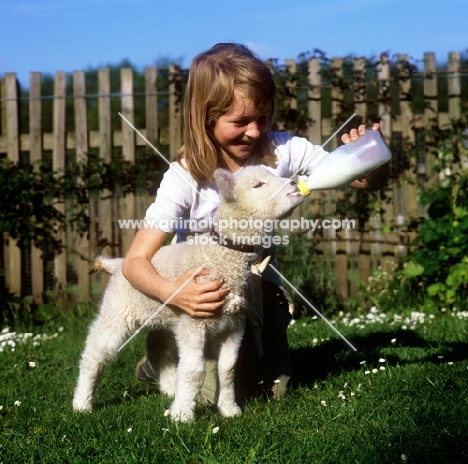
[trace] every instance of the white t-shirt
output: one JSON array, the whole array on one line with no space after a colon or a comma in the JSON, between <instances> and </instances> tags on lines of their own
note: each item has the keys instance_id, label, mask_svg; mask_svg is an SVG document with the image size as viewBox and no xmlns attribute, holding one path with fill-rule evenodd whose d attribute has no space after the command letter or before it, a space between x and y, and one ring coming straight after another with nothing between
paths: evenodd
<instances>
[{"instance_id":1,"label":"white t-shirt","mask_svg":"<svg viewBox=\"0 0 468 464\"><path fill-rule=\"evenodd\" d=\"M188 232L205 232L211 230L212 221L220 201L218 189L214 182L197 183L186 170L176 163L171 163L170 167L164 175L156 196L155 202L150 205L146 213L145 220L152 226L169 233L176 232L179 240ZM278 176L287 178L296 175L308 176L327 152L320 146L311 144L307 139L290 135L286 132L274 132L269 135L274 144L277 157L277 162L275 167L265 166L269 171ZM262 164L262 160L258 157L252 156L244 166Z\"/></svg>"}]
</instances>

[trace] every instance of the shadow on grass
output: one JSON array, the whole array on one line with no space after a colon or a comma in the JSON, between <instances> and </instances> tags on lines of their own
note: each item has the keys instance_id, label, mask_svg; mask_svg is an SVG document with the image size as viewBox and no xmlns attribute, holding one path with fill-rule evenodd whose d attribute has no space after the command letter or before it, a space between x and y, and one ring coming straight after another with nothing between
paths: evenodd
<instances>
[{"instance_id":1,"label":"shadow on grass","mask_svg":"<svg viewBox=\"0 0 468 464\"><path fill-rule=\"evenodd\" d=\"M329 376L362 369L360 362L364 360L376 362L382 355L382 349L391 346L394 353L385 355L386 361L391 365L401 365L419 362L430 362L437 364L453 361L460 361L468 359L468 342L450 342L434 343L429 341L412 331L401 330L394 332L375 332L361 336L352 337L352 345L358 349L355 353L343 340L331 340L312 347L297 348L291 350L291 358L293 370L292 387L296 388L313 384L318 381L324 380ZM390 344L391 338L396 338L397 342L395 346ZM403 353L408 353L408 349L412 351L410 359ZM400 350L403 355L398 355Z\"/></svg>"},{"instance_id":2,"label":"shadow on grass","mask_svg":"<svg viewBox=\"0 0 468 464\"><path fill-rule=\"evenodd\" d=\"M387 363L392 366L428 362L440 364L450 361L462 361L468 359L468 342L444 342L438 343L432 342L412 331L399 330L395 332L380 331L352 337L351 342L357 349L356 353L341 339L330 340L314 346L291 349L291 357L293 372L291 384L292 389L311 386L316 382L344 373L362 370L361 361L366 360L369 365L377 364L379 358L383 356L382 350L386 350L384 357ZM127 384L123 384L116 390L123 391L129 388L133 401L141 397L156 396L169 406L172 399L161 393L156 383L148 383L135 380ZM108 380L114 378L117 383L121 383L118 379L127 379L134 376L134 366L129 355L127 359L119 359L111 363L104 375ZM99 385L95 409L98 410L120 405L129 400L120 395L106 398L106 393L102 391L103 386ZM398 341L394 346L389 341L394 338ZM204 405L205 410L215 408Z\"/></svg>"}]
</instances>

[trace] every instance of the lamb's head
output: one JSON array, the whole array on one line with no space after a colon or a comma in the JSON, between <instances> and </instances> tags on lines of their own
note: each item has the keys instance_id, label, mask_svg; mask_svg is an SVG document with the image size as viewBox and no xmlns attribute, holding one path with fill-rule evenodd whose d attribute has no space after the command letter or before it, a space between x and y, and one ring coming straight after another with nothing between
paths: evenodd
<instances>
[{"instance_id":1,"label":"lamb's head","mask_svg":"<svg viewBox=\"0 0 468 464\"><path fill-rule=\"evenodd\" d=\"M303 195L299 192L295 182L290 179L277 177L262 166L249 166L234 174L223 169L217 169L214 174L214 178L218 186L222 201L219 207L217 215L218 219L227 219L231 218L240 219L257 219L261 220L276 219L288 216L304 199Z\"/></svg>"}]
</instances>

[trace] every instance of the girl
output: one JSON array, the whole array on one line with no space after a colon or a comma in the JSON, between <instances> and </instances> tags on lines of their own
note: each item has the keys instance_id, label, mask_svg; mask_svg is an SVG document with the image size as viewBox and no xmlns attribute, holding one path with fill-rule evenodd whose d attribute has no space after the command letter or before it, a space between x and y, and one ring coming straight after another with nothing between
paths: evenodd
<instances>
[{"instance_id":1,"label":"girl","mask_svg":"<svg viewBox=\"0 0 468 464\"><path fill-rule=\"evenodd\" d=\"M174 281L165 281L149 262L171 233L175 232L178 241L186 239L189 233L206 232L207 219L212 218L219 203L219 194L212 180L214 170L220 167L235 173L248 164L256 165L261 164L279 176L288 177L294 174L308 175L326 153L321 147L313 145L305 139L270 130L274 121L276 88L270 69L245 46L233 43L221 43L195 57L191 64L185 97L184 118L184 144L161 183L155 201L148 209L145 219L149 226L138 231L123 263L123 274L134 287L152 297L165 301L172 297L171 303L194 317L216 317L229 291L220 280L200 284L190 277L196 269L191 269ZM242 396L251 393L259 383L262 391L279 396L284 395L291 372L286 330L290 318L287 302L280 288L280 281L274 271L267 266L261 280L262 295L256 295L256 301L263 301L262 349L254 352L255 341L248 326L236 375L236 384L243 387ZM159 332L151 332L147 338L147 354L137 366L137 378L149 381L156 380L155 370L158 364L158 352L164 349L165 335ZM385 179L381 169L352 183L353 187L367 189L380 187ZM342 136L343 143L350 143L366 132L365 125ZM181 218L194 220L191 230L180 228ZM264 255L271 255L270 263L274 263L274 249L265 249ZM216 389L212 386L205 386L207 395ZM205 269L198 274L208 274ZM377 123L372 129L380 128Z\"/></svg>"}]
</instances>

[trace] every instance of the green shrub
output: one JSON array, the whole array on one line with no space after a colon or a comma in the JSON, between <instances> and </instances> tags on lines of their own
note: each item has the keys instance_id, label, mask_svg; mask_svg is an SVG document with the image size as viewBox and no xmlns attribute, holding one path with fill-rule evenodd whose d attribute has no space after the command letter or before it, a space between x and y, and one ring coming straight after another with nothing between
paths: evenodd
<instances>
[{"instance_id":1,"label":"green shrub","mask_svg":"<svg viewBox=\"0 0 468 464\"><path fill-rule=\"evenodd\" d=\"M433 143L427 148L432 150L437 160L428 186L420 189L419 200L426 208L427 216L419 219L416 230L417 234L411 245L408 260L397 268L392 278L383 283L379 271L370 279L380 280L380 288L373 293L372 285L361 286L362 295L378 306L403 304L412 305L421 304L429 309L442 308L446 306L466 307L468 295L468 199L465 192L468 188L468 135L462 121L453 121L453 128L449 131L434 131L429 134Z\"/></svg>"},{"instance_id":2,"label":"green shrub","mask_svg":"<svg viewBox=\"0 0 468 464\"><path fill-rule=\"evenodd\" d=\"M32 164L23 162L14 163L7 159L0 159L0 196L2 203L0 210L0 234L6 233L15 240L20 249L29 249L33 243L49 261L62 251L65 245L62 241L60 230L72 229L82 236L88 234L90 222L89 215L89 199L95 195L99 195L105 190L121 196L143 189L154 190L155 178L159 172L159 156L150 155L146 155L136 163L131 163L116 155L112 161L106 162L89 152L87 163L68 163L65 169L54 171L47 162L42 161ZM12 323L23 316L27 318L38 309L37 305L28 303L5 287L5 279L4 270L0 268L0 323Z\"/></svg>"},{"instance_id":3,"label":"green shrub","mask_svg":"<svg viewBox=\"0 0 468 464\"><path fill-rule=\"evenodd\" d=\"M468 186L468 158L467 135L462 123L453 122L453 129L445 134L437 134L436 145L438 158L434 171L438 182L421 191L420 200L427 208L427 217L422 219L419 225L417 236L413 242L414 248L409 257L409 262L404 275L412 279L424 293L425 303L430 306L466 305L468 294L468 201L466 194Z\"/></svg>"}]
</instances>

